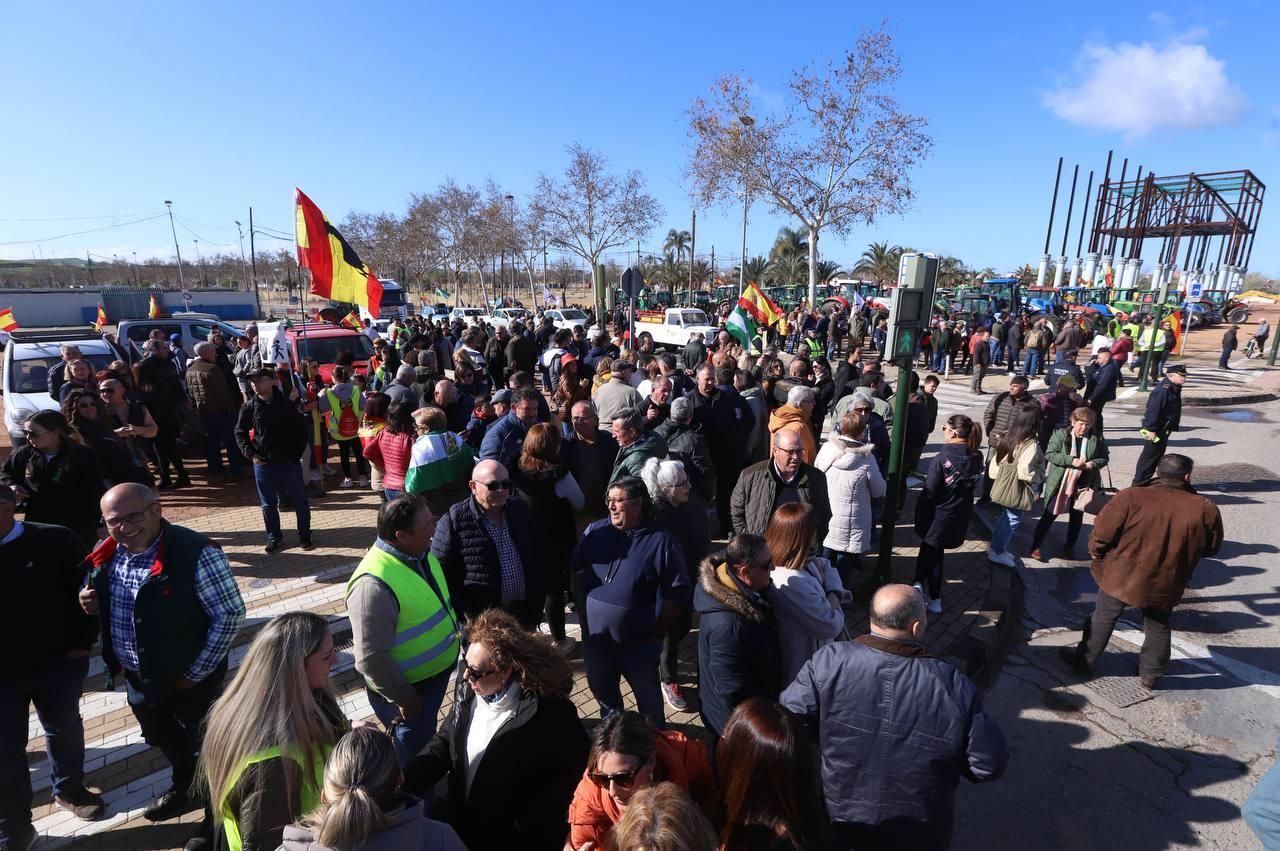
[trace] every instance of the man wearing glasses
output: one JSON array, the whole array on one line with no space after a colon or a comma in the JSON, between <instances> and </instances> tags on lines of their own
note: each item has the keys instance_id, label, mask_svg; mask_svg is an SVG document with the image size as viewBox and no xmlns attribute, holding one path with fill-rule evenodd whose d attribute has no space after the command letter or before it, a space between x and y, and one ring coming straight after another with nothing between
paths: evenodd
<instances>
[{"instance_id":1,"label":"man wearing glasses","mask_svg":"<svg viewBox=\"0 0 1280 851\"><path fill-rule=\"evenodd\" d=\"M534 544L532 513L524 501L510 496L512 487L507 468L492 459L475 464L468 486L472 496L452 506L441 518L431 546L432 553L441 563L454 596L454 604L461 618L470 618L489 608L499 607L514 615L527 629L535 628L540 621L544 599L544 583L541 556Z\"/></svg>"},{"instance_id":2,"label":"man wearing glasses","mask_svg":"<svg viewBox=\"0 0 1280 851\"><path fill-rule=\"evenodd\" d=\"M804 449L800 433L788 430L774 432L770 458L744 469L733 489L731 500L732 531L736 534L748 533L763 536L774 511L778 506L791 502L802 502L812 506L817 517L819 541L825 537L831 514L826 479L823 473L803 461Z\"/></svg>"},{"instance_id":3,"label":"man wearing glasses","mask_svg":"<svg viewBox=\"0 0 1280 851\"><path fill-rule=\"evenodd\" d=\"M90 576L78 599L85 612L99 615L103 660L111 677L123 674L127 686L128 702L139 723L144 740L164 753L173 769L172 786L142 813L150 821L169 820L201 805L189 794L202 742L203 719L222 689L230 646L245 617L245 607L222 548L192 530L164 521L157 493L138 483L113 486L101 499L101 512L110 535L85 561ZM212 837L212 824L207 808L200 835Z\"/></svg>"},{"instance_id":4,"label":"man wearing glasses","mask_svg":"<svg viewBox=\"0 0 1280 851\"><path fill-rule=\"evenodd\" d=\"M586 498L582 514L591 521L605 516L605 495L612 468L620 449L618 442L611 433L600 428L600 420L594 404L588 400L580 400L571 407L569 428L562 446L562 455L565 465L574 476Z\"/></svg>"}]
</instances>

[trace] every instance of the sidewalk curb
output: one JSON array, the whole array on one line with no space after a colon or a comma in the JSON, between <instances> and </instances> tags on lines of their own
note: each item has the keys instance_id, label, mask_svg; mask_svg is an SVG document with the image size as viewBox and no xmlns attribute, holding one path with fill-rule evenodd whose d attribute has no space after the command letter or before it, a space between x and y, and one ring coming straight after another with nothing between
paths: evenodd
<instances>
[{"instance_id":1,"label":"sidewalk curb","mask_svg":"<svg viewBox=\"0 0 1280 851\"><path fill-rule=\"evenodd\" d=\"M969 629L955 641L943 657L980 685L988 684L1003 650L1021 616L1023 603L1023 589L1021 579L1016 568L1010 568L987 561L992 570L989 590L982 607ZM980 512L975 507L969 530L981 529L983 534L971 535L971 539L990 540L990 530ZM985 555L979 552L978 557L985 559Z\"/></svg>"},{"instance_id":2,"label":"sidewalk curb","mask_svg":"<svg viewBox=\"0 0 1280 851\"><path fill-rule=\"evenodd\" d=\"M1257 391L1213 396L1183 396L1183 406L1192 407L1226 406L1269 402L1280 398L1280 394L1273 391Z\"/></svg>"}]
</instances>

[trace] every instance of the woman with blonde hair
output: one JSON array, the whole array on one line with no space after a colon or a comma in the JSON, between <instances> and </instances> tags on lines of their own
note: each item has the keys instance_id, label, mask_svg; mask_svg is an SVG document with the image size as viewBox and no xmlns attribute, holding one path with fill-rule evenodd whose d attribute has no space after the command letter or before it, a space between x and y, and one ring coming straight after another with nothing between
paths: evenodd
<instances>
[{"instance_id":1,"label":"woman with blonde hair","mask_svg":"<svg viewBox=\"0 0 1280 851\"><path fill-rule=\"evenodd\" d=\"M307 612L291 612L272 619L254 639L234 678L210 710L201 755L201 773L213 811L220 847L235 851L271 851L279 846L284 828L317 805L326 758L348 725L340 710L329 673L337 654L325 617Z\"/></svg>"},{"instance_id":2,"label":"woman with blonde hair","mask_svg":"<svg viewBox=\"0 0 1280 851\"><path fill-rule=\"evenodd\" d=\"M810 505L803 503L787 503L776 509L768 525L765 537L774 566L771 572L782 682L790 683L804 664L821 647L833 641L845 631L844 604L852 600L852 594L845 589L839 574L828 559L810 555L817 533L817 516Z\"/></svg>"},{"instance_id":3,"label":"woman with blonde hair","mask_svg":"<svg viewBox=\"0 0 1280 851\"><path fill-rule=\"evenodd\" d=\"M283 851L468 851L450 826L425 817L421 800L399 791L402 776L394 744L388 736L375 728L363 727L348 732L335 746L324 769L320 804L299 824L286 827L279 848Z\"/></svg>"},{"instance_id":4,"label":"woman with blonde hair","mask_svg":"<svg viewBox=\"0 0 1280 851\"><path fill-rule=\"evenodd\" d=\"M613 851L716 851L718 845L716 836L708 819L682 788L672 782L663 782L639 792L632 798L622 818L615 827L608 847Z\"/></svg>"},{"instance_id":5,"label":"woman with blonde hair","mask_svg":"<svg viewBox=\"0 0 1280 851\"><path fill-rule=\"evenodd\" d=\"M425 792L448 775L448 820L471 849L558 849L565 835L565 812L587 761L588 741L570 694L574 677L566 659L545 636L526 631L512 614L495 607L479 614L466 624L467 647L450 714L421 754L406 766L406 791Z\"/></svg>"}]
</instances>

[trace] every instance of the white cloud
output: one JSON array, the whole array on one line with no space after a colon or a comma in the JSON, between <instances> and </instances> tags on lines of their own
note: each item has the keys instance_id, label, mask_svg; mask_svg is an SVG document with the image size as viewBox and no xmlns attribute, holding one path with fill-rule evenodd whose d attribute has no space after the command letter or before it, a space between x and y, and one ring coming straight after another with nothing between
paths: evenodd
<instances>
[{"instance_id":1,"label":"white cloud","mask_svg":"<svg viewBox=\"0 0 1280 851\"><path fill-rule=\"evenodd\" d=\"M1241 89L1227 78L1224 62L1211 56L1203 45L1180 42L1157 48L1148 43L1138 44L1122 43L1115 46L1084 46L1074 69L1079 76L1078 82L1044 94L1043 103L1057 115L1073 124L1091 128L1122 131L1129 137L1140 137L1159 129L1192 129L1232 123L1242 115L1248 103Z\"/></svg>"}]
</instances>

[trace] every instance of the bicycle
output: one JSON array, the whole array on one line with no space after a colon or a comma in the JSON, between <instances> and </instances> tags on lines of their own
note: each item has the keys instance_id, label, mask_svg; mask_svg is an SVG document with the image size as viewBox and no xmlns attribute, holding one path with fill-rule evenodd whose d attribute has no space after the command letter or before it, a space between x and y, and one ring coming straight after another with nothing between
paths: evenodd
<instances>
[{"instance_id":1,"label":"bicycle","mask_svg":"<svg viewBox=\"0 0 1280 851\"><path fill-rule=\"evenodd\" d=\"M1254 337L1249 339L1244 349L1244 358L1249 359L1260 357L1264 354L1257 338Z\"/></svg>"}]
</instances>

